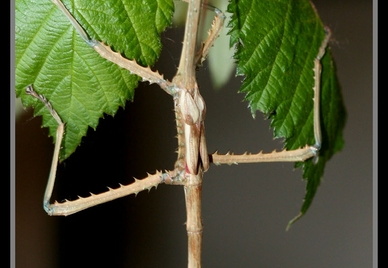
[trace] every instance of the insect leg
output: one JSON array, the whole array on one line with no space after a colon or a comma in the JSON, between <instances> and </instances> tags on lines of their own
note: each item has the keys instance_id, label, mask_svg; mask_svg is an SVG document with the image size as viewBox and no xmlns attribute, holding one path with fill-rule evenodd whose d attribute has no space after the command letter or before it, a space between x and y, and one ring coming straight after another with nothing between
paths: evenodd
<instances>
[{"instance_id":1,"label":"insect leg","mask_svg":"<svg viewBox=\"0 0 388 268\"><path fill-rule=\"evenodd\" d=\"M213 45L215 41L218 37L223 26L226 17L225 16L223 12L217 8L207 4L206 5L207 8L213 10L216 14L214 18L210 29L208 33L207 39L206 39L196 57L196 61L197 65L201 65L205 60L208 54L210 49Z\"/></svg>"},{"instance_id":2,"label":"insect leg","mask_svg":"<svg viewBox=\"0 0 388 268\"><path fill-rule=\"evenodd\" d=\"M291 162L304 161L313 157L315 164L318 160L318 155L322 142L320 122L320 98L321 82L320 84L321 76L321 60L324 55L331 35L330 30L326 27L326 35L320 47L317 55L314 61L314 95L313 99L314 103L313 109L314 115L313 125L314 131L315 144L310 146L308 145L302 148L291 150L276 151L269 153L264 153L260 152L256 154L249 154L247 153L240 155L229 154L223 155L216 153L211 155L212 162L216 164L230 164L247 163L270 162Z\"/></svg>"},{"instance_id":3,"label":"insect leg","mask_svg":"<svg viewBox=\"0 0 388 268\"><path fill-rule=\"evenodd\" d=\"M49 213L50 208L50 201L55 181L59 157L59 154L64 133L64 124L61 119L57 113L53 108L50 102L43 96L39 94L33 89L32 84L26 88L26 93L40 100L47 108L51 114L58 124L57 131L56 129L56 134L55 147L49 176L44 196L43 202L43 206L46 212Z\"/></svg>"},{"instance_id":4,"label":"insect leg","mask_svg":"<svg viewBox=\"0 0 388 268\"><path fill-rule=\"evenodd\" d=\"M149 67L144 67L140 65L134 60L130 60L122 57L120 53L114 51L108 46L99 41L91 39L89 36L79 23L74 17L68 10L60 0L52 0L54 4L58 7L69 20L79 34L83 40L97 52L102 57L110 61L127 70L132 74L138 75L143 81L147 81L151 84L155 83L159 85L164 91L171 95L176 93L174 85L157 72L152 71Z\"/></svg>"}]
</instances>

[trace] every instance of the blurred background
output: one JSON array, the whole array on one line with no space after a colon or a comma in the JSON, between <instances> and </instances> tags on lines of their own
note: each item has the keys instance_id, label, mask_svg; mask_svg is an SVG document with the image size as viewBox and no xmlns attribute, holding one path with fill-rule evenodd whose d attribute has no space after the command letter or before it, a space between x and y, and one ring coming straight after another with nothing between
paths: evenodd
<instances>
[{"instance_id":1,"label":"blurred background","mask_svg":"<svg viewBox=\"0 0 388 268\"><path fill-rule=\"evenodd\" d=\"M340 267L364 268L372 267L373 253L373 175L373 104L372 71L373 19L372 0L319 0L314 2L323 20L333 31L332 51L336 62L348 118L344 133L345 147L327 164L323 180L311 207L305 216L286 233L286 225L299 211L305 191L300 169L295 170L293 164L281 163L250 164L235 166L212 166L205 175L203 187L203 217L204 229L203 252L203 267L280 267L317 268ZM53 145L46 129L40 127L41 119L33 117L31 110L25 110L16 117L16 268L117 267L187 267L184 194L181 186L161 185L155 189L119 199L67 217L50 217L43 211L42 201L51 161ZM131 182L133 177L142 178L149 172L173 168L176 155L175 125L172 99L156 86L141 85L136 91L135 101L119 111L115 117L105 116L96 131L91 130L75 154L60 165L55 188L55 200L71 199L105 191L107 186L112 187ZM259 113L253 120L241 94L236 93L242 78L232 76L226 85L215 89L209 75L209 68L206 64L197 74L202 94L207 104L206 130L209 152L233 150L237 153L262 150L267 151L281 148L280 141L273 140L269 124ZM163 34L164 50L157 68L169 78L174 75L179 59L179 52L181 28L175 27Z\"/></svg>"}]
</instances>

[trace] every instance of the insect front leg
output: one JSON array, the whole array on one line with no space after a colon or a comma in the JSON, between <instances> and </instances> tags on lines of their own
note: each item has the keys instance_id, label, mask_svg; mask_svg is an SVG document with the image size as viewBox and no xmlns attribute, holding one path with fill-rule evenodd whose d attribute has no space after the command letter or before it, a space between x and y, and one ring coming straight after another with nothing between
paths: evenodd
<instances>
[{"instance_id":1,"label":"insect front leg","mask_svg":"<svg viewBox=\"0 0 388 268\"><path fill-rule=\"evenodd\" d=\"M214 11L215 15L211 27L208 32L208 35L206 39L202 44L201 48L198 53L197 52L195 63L196 61L197 66L201 66L207 57L210 49L214 44L220 33L222 28L223 28L224 22L226 18L225 14L219 9L208 4L203 4L205 5L207 9Z\"/></svg>"},{"instance_id":2,"label":"insect front leg","mask_svg":"<svg viewBox=\"0 0 388 268\"><path fill-rule=\"evenodd\" d=\"M97 40L91 39L88 34L60 0L51 0L62 12L67 18L82 39L91 47L103 58L127 70L131 73L141 77L143 82L147 81L151 84L157 83L164 91L171 95L175 93L173 89L173 85L167 80L157 71L152 71L150 67L144 67L138 64L135 59L130 60L125 58L118 52L111 49L111 47Z\"/></svg>"}]
</instances>

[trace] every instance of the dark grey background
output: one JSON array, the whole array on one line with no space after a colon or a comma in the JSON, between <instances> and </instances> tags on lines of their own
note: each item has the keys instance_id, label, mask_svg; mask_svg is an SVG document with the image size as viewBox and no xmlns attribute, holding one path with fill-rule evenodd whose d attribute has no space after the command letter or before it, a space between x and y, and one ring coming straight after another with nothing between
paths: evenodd
<instances>
[{"instance_id":1,"label":"dark grey background","mask_svg":"<svg viewBox=\"0 0 388 268\"><path fill-rule=\"evenodd\" d=\"M333 30L332 50L337 63L338 73L343 92L348 118L344 133L346 144L342 152L335 155L327 165L322 184L308 213L286 233L286 224L300 209L305 189L300 170L294 170L293 164L256 164L233 166L212 166L205 175L203 189L203 220L204 224L203 267L284 267L313 268L344 267L361 268L372 267L372 200L373 171L372 62L372 1L320 1L315 2L323 20ZM18 268L71 267L186 267L186 245L184 197L182 187L162 185L155 189L98 206L68 217L48 217L42 209L42 199L49 170L53 146L47 135L47 130L40 127L40 118L32 118L32 111L27 111L16 121L16 263ZM169 169L173 167L176 145L173 106L170 97L157 87L143 86L136 90L135 102L120 110L114 118L107 115L95 132L92 129L76 153L60 167L55 190L58 200L104 191L106 186L117 187L118 183L129 183L134 176L142 179L147 171L152 173L157 169ZM198 74L200 86L208 108L206 124L209 151L225 152L230 149L236 152L281 149L280 141L273 141L267 121L260 115L253 121L242 94L236 94L241 78L233 79L222 89L212 90L206 66ZM166 46L158 68L169 77L175 72L178 59L180 41L170 40L180 30L172 29L162 37Z\"/></svg>"}]
</instances>

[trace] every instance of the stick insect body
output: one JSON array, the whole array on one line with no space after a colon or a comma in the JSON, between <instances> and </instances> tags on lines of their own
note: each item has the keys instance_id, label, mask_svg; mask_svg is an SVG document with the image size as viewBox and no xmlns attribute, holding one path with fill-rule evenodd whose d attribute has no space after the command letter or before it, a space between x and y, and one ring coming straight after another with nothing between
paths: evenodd
<instances>
[{"instance_id":1,"label":"stick insect body","mask_svg":"<svg viewBox=\"0 0 388 268\"><path fill-rule=\"evenodd\" d=\"M229 153L225 155L214 153L209 155L207 150L205 132L205 126L206 104L200 93L195 76L197 66L203 62L219 33L224 21L225 16L220 10L214 9L216 15L207 39L197 51L197 36L200 13L203 3L199 0L187 0L188 8L182 52L178 69L176 74L172 81L168 81L160 74L138 64L133 60L126 59L105 44L96 40L92 40L60 0L52 0L69 20L82 38L102 57L139 76L145 81L158 84L165 92L172 96L174 103L178 137L177 160L173 170L150 174L145 178L128 185L120 185L119 188L70 201L50 203L51 196L55 180L60 148L65 129L65 124L47 99L33 90L32 86L27 87L26 93L42 101L58 124L56 141L52 163L43 203L44 208L49 215L69 215L94 206L100 204L154 187L162 183L180 185L184 185L186 203L187 217L186 227L188 235L189 253L188 267L200 267L201 257L202 226L201 217L201 186L203 173L207 171L211 163L218 164L254 163L263 162L288 162L303 161L313 157L317 159L321 143L320 118L319 112L320 98L320 80L321 66L320 61L323 56L330 37L329 29L314 62L314 129L315 143L296 150L267 153L234 155Z\"/></svg>"}]
</instances>

